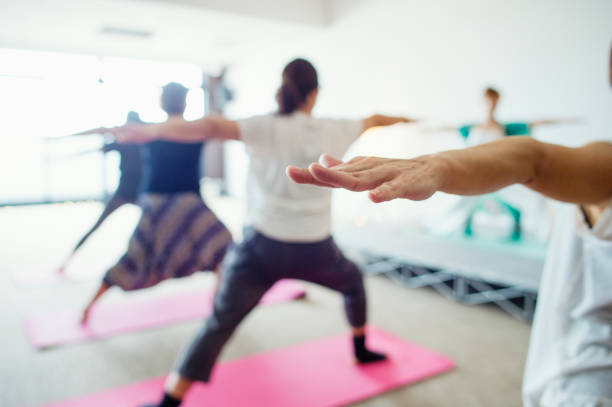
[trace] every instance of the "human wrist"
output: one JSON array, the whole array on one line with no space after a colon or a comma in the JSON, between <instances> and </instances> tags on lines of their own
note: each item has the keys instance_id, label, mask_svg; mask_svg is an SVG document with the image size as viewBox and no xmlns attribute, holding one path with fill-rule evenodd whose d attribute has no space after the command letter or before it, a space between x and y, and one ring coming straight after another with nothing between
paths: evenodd
<instances>
[{"instance_id":1,"label":"human wrist","mask_svg":"<svg viewBox=\"0 0 612 407\"><path fill-rule=\"evenodd\" d=\"M428 162L432 177L435 190L436 191L444 192L448 189L451 171L451 161L444 153L438 153L427 156Z\"/></svg>"}]
</instances>

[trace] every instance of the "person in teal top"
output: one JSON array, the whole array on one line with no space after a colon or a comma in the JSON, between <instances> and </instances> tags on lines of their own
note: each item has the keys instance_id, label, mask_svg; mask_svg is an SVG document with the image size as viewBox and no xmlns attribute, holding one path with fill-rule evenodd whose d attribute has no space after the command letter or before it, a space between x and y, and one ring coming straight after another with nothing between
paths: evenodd
<instances>
[{"instance_id":1,"label":"person in teal top","mask_svg":"<svg viewBox=\"0 0 612 407\"><path fill-rule=\"evenodd\" d=\"M496 112L500 98L500 94L496 89L489 87L484 90L484 99L487 111L485 121L479 124L469 124L458 127L444 128L442 130L456 129L469 147L493 141L509 136L531 136L532 130L539 126L575 122L575 120L562 119L542 120L527 122L518 122L500 123L496 118ZM521 236L521 211L495 193L481 196L473 200L468 200L470 205L464 227L464 234L469 236L473 235L473 218L479 211L488 211L493 206L510 215L514 222L510 236L510 240L519 240Z\"/></svg>"},{"instance_id":2,"label":"person in teal top","mask_svg":"<svg viewBox=\"0 0 612 407\"><path fill-rule=\"evenodd\" d=\"M531 124L524 122L512 122L510 123L500 124L503 130L504 136L531 135ZM470 132L476 125L472 124L462 126L457 129L462 137L467 140L469 136Z\"/></svg>"},{"instance_id":3,"label":"person in teal top","mask_svg":"<svg viewBox=\"0 0 612 407\"><path fill-rule=\"evenodd\" d=\"M474 132L478 130L485 131L497 131L500 136L530 136L534 128L546 125L551 125L576 122L576 119L551 119L537 120L526 122L519 121L515 122L501 123L496 119L496 113L500 98L500 92L491 87L487 87L483 95L486 108L486 118L484 122L477 124L469 124L461 126L457 128L452 128L460 133L461 137L468 141L472 137ZM483 140L483 142L491 141L493 140Z\"/></svg>"}]
</instances>

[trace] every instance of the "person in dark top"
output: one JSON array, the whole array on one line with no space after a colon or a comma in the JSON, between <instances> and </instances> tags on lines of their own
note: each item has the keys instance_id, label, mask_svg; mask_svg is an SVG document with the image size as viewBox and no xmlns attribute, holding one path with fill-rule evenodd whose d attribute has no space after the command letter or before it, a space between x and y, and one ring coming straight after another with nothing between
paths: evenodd
<instances>
[{"instance_id":1,"label":"person in dark top","mask_svg":"<svg viewBox=\"0 0 612 407\"><path fill-rule=\"evenodd\" d=\"M102 153L107 153L111 151L117 151L120 156L120 178L118 186L115 192L106 203L104 210L90 230L81 238L68 257L60 267L58 272L63 273L71 259L79 249L87 240L104 222L112 213L124 205L129 204L136 204L141 190L143 166L142 154L143 146L134 144L120 144L115 142L111 142L104 145L101 149ZM127 116L126 123L143 123L137 112L130 111Z\"/></svg>"},{"instance_id":2,"label":"person in dark top","mask_svg":"<svg viewBox=\"0 0 612 407\"><path fill-rule=\"evenodd\" d=\"M232 236L226 227L206 205L200 194L200 184L199 164L203 146L202 142L187 144L163 141L155 141L144 145L143 155L147 164L144 176L144 189L139 201L142 211L142 215L130 240L127 251L114 266L107 271L98 290L83 312L82 323L87 323L92 307L107 290L115 286L127 291L151 287L166 279L184 277L199 271L216 270L232 242ZM169 83L163 87L161 102L162 109L168 114L168 122L183 117L188 89L177 83Z\"/></svg>"},{"instance_id":3,"label":"person in dark top","mask_svg":"<svg viewBox=\"0 0 612 407\"><path fill-rule=\"evenodd\" d=\"M201 152L203 147L203 143L182 144L178 143L163 141L155 141L145 145L145 154L149 167L149 171L145 178L146 191L150 193L170 193L188 191L199 192L200 188L200 180L199 167Z\"/></svg>"}]
</instances>

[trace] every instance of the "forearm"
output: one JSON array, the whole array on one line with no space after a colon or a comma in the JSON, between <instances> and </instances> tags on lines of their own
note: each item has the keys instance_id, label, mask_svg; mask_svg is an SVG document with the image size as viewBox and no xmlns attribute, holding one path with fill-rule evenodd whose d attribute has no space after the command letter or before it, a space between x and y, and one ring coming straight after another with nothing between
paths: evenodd
<instances>
[{"instance_id":1,"label":"forearm","mask_svg":"<svg viewBox=\"0 0 612 407\"><path fill-rule=\"evenodd\" d=\"M545 119L541 119L543 120L538 120L530 122L528 124L529 129L532 130L537 127L548 126L564 123L560 120Z\"/></svg>"},{"instance_id":2,"label":"forearm","mask_svg":"<svg viewBox=\"0 0 612 407\"><path fill-rule=\"evenodd\" d=\"M600 203L612 197L612 144L605 142L594 143L578 148L571 148L540 142L528 137L514 137L462 150L442 152L431 157L443 174L438 191L461 195L475 195L494 191L513 184L523 184L533 190L551 198L566 202L585 204L593 204Z\"/></svg>"},{"instance_id":3,"label":"forearm","mask_svg":"<svg viewBox=\"0 0 612 407\"><path fill-rule=\"evenodd\" d=\"M567 202L582 204L599 204L612 198L612 143L606 142L595 142L576 148L570 148L553 144L540 143L543 147L544 156L537 169L537 176L530 182L526 184L530 188L551 198Z\"/></svg>"},{"instance_id":4,"label":"forearm","mask_svg":"<svg viewBox=\"0 0 612 407\"><path fill-rule=\"evenodd\" d=\"M555 119L546 119L536 120L529 123L529 127L532 128L540 126L556 125L565 124L581 124L581 118L557 118Z\"/></svg>"},{"instance_id":5,"label":"forearm","mask_svg":"<svg viewBox=\"0 0 612 407\"><path fill-rule=\"evenodd\" d=\"M363 120L363 132L373 127L387 126L399 123L408 123L414 121L414 120L408 118L396 116L389 116L377 114L370 116Z\"/></svg>"},{"instance_id":6,"label":"forearm","mask_svg":"<svg viewBox=\"0 0 612 407\"><path fill-rule=\"evenodd\" d=\"M78 133L78 135L97 134L112 134L117 142L123 144L141 144L160 139L177 142L189 143L200 142L208 139L227 140L240 140L240 132L237 122L226 119L220 116L208 116L197 120L188 121L178 117L171 117L166 122L155 124L127 124L122 126L111 128L97 128Z\"/></svg>"},{"instance_id":7,"label":"forearm","mask_svg":"<svg viewBox=\"0 0 612 407\"><path fill-rule=\"evenodd\" d=\"M536 177L538 170L538 165L543 157L542 144L530 138L524 137L514 137L494 142L485 144L466 149L446 151L433 155L431 159L442 176L438 191L460 195L476 195L491 192L512 184L520 183L528 184Z\"/></svg>"},{"instance_id":8,"label":"forearm","mask_svg":"<svg viewBox=\"0 0 612 407\"><path fill-rule=\"evenodd\" d=\"M176 142L189 143L193 143L200 142L211 139L222 140L235 140L239 139L239 131L237 122L225 119L219 116L208 116L191 122L174 116L164 123L146 125L127 125L113 130L120 142L125 143L141 143L159 139Z\"/></svg>"}]
</instances>

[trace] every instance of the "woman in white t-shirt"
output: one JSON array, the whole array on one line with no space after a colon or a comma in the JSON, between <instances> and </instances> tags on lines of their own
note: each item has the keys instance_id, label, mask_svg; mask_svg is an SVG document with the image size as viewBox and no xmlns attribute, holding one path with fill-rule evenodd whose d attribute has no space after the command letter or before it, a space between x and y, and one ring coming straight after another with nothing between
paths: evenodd
<instances>
[{"instance_id":1,"label":"woman in white t-shirt","mask_svg":"<svg viewBox=\"0 0 612 407\"><path fill-rule=\"evenodd\" d=\"M345 163L328 156L323 157L324 166L313 164L307 168L289 167L288 174L295 182L363 191L369 190L371 199L376 203L398 198L425 200L438 191L460 195L471 195L488 193L513 184L522 184L548 197L564 202L557 208L559 212L540 284L538 302L531 337L523 385L523 399L525 407L612 407L612 142L596 142L575 149L540 142L527 137L512 137L462 150L449 151L407 160L360 157ZM610 54L610 84L612 84L612 48Z\"/></svg>"},{"instance_id":2,"label":"woman in white t-shirt","mask_svg":"<svg viewBox=\"0 0 612 407\"><path fill-rule=\"evenodd\" d=\"M159 125L127 126L108 130L125 142L141 142L153 139L192 142L208 139L240 140L245 143L250 160L247 187L247 231L243 240L226 258L221 271L222 279L215 301L213 313L167 379L164 398L157 406L178 406L193 381L207 382L218 355L238 324L256 305L267 289L282 278L296 278L316 283L340 292L344 297L345 311L352 330L355 360L361 364L385 360L385 355L368 350L365 344L366 300L362 276L356 265L345 257L335 244L330 234L331 193L327 190L293 183L286 177L285 168L290 164L308 164L326 150L342 156L351 144L368 128L411 121L405 118L375 115L363 120L318 119L311 116L318 94L318 80L315 68L305 59L296 59L288 64L283 71L282 84L277 94L279 112L238 121L227 120L221 117L208 117L189 122L178 118Z\"/></svg>"}]
</instances>

